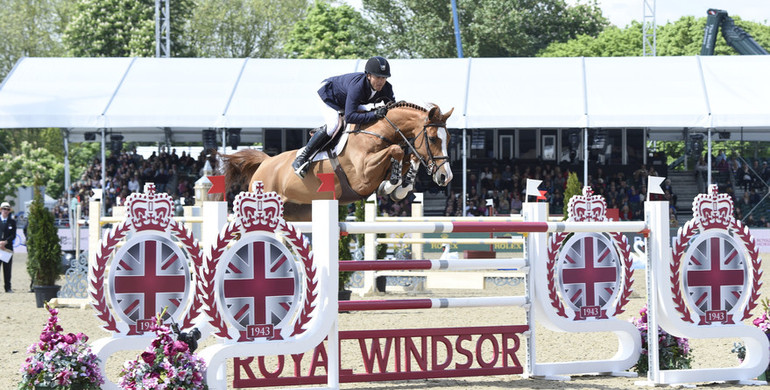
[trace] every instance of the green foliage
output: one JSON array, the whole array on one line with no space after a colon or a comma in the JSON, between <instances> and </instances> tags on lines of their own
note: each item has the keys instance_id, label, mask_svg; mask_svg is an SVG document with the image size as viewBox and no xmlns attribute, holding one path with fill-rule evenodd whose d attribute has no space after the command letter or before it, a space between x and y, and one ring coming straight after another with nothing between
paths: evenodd
<instances>
[{"instance_id":1,"label":"green foliage","mask_svg":"<svg viewBox=\"0 0 770 390\"><path fill-rule=\"evenodd\" d=\"M63 137L59 128L45 128L43 129L16 129L0 130L0 152L16 154L21 153L21 146L25 141L34 148L43 148L49 151L53 155L63 161L64 154L63 145Z\"/></svg>"},{"instance_id":2,"label":"green foliage","mask_svg":"<svg viewBox=\"0 0 770 390\"><path fill-rule=\"evenodd\" d=\"M59 38L69 20L72 8L70 0L0 0L0 43L0 79L3 79L17 61L24 56L33 57L60 56L64 54L65 50Z\"/></svg>"},{"instance_id":3,"label":"green foliage","mask_svg":"<svg viewBox=\"0 0 770 390\"><path fill-rule=\"evenodd\" d=\"M563 213L565 220L568 215L568 209L569 201L572 196L578 195L582 195L582 185L578 179L577 173L571 171L568 176L566 187L563 194L564 198L564 202Z\"/></svg>"},{"instance_id":4,"label":"green foliage","mask_svg":"<svg viewBox=\"0 0 770 390\"><path fill-rule=\"evenodd\" d=\"M73 182L78 180L86 170L94 163L94 159L100 158L101 152L101 145L97 142L82 142L84 143L70 144L70 165L71 175Z\"/></svg>"},{"instance_id":5,"label":"green foliage","mask_svg":"<svg viewBox=\"0 0 770 390\"><path fill-rule=\"evenodd\" d=\"M27 270L35 286L53 286L61 273L60 263L61 255L61 248L53 214L44 207L42 196L37 185L34 188L34 198L30 208L27 230L27 247L28 253Z\"/></svg>"},{"instance_id":6,"label":"green foliage","mask_svg":"<svg viewBox=\"0 0 770 390\"><path fill-rule=\"evenodd\" d=\"M347 235L341 235L339 239L338 255L340 260L352 260L352 257L350 249L350 245L352 240L352 236L345 234ZM339 274L339 291L344 290L345 286L348 282L352 275L352 271L341 271ZM345 221L348 214L348 205L339 205L338 216L338 220Z\"/></svg>"},{"instance_id":7,"label":"green foliage","mask_svg":"<svg viewBox=\"0 0 770 390\"><path fill-rule=\"evenodd\" d=\"M497 57L532 56L552 42L563 42L582 34L596 36L608 24L596 2L592 1L571 6L564 0L457 0L464 55L468 57ZM457 56L451 7L450 1L442 0L362 0L365 15L371 19L378 30L377 34L383 47L382 55L410 58L444 58Z\"/></svg>"},{"instance_id":8,"label":"green foliage","mask_svg":"<svg viewBox=\"0 0 770 390\"><path fill-rule=\"evenodd\" d=\"M306 17L295 24L289 36L284 50L289 58L363 58L375 55L376 39L372 32L374 27L362 17L360 13L348 5L334 6L324 1L316 1L311 7Z\"/></svg>"},{"instance_id":9,"label":"green foliage","mask_svg":"<svg viewBox=\"0 0 770 390\"><path fill-rule=\"evenodd\" d=\"M554 42L537 54L542 57L574 57L578 56L593 57L642 56L642 23L634 21L623 29L614 26L607 28L597 36L581 35L566 42ZM656 55L661 56L686 56L699 55L701 50L706 20L704 9L704 17L698 18L691 16L685 16L676 21L657 27L656 38ZM738 16L733 16L736 24L751 34L754 39L764 48L770 48L770 26L748 21L742 21ZM728 46L720 32L717 39L714 55L734 55L738 54L734 49Z\"/></svg>"},{"instance_id":10,"label":"green foliage","mask_svg":"<svg viewBox=\"0 0 770 390\"><path fill-rule=\"evenodd\" d=\"M674 336L666 332L660 327L658 327L658 339L657 346L659 358L659 366L660 370L664 370L687 369L691 368L692 357L688 339ZM648 344L648 333L649 329L647 304L640 311L640 318L634 317L630 320L637 328L641 334L642 346L642 352L638 360L636 365L631 368L641 375L646 375L649 369L649 359L648 352L650 348Z\"/></svg>"},{"instance_id":11,"label":"green foliage","mask_svg":"<svg viewBox=\"0 0 770 390\"><path fill-rule=\"evenodd\" d=\"M35 181L35 175L38 175L39 182L46 187L46 192L55 198L63 194L64 168L62 161L45 149L33 147L29 142L21 142L19 154L5 154L0 157L0 198L13 198L16 194L18 187L31 187Z\"/></svg>"},{"instance_id":12,"label":"green foliage","mask_svg":"<svg viewBox=\"0 0 770 390\"><path fill-rule=\"evenodd\" d=\"M63 40L68 50L73 56L92 57L104 56L109 57L155 57L155 0L78 0L72 20L65 30ZM172 56L189 55L186 40L182 33L182 27L192 9L192 0L176 0L171 2L169 18L173 21L171 25Z\"/></svg>"},{"instance_id":13,"label":"green foliage","mask_svg":"<svg viewBox=\"0 0 770 390\"><path fill-rule=\"evenodd\" d=\"M293 26L303 18L308 7L308 0L195 0L195 8L189 21L184 27L186 36L190 39L189 44L195 57L232 57L236 58L251 57L260 58L283 57L283 46Z\"/></svg>"}]
</instances>

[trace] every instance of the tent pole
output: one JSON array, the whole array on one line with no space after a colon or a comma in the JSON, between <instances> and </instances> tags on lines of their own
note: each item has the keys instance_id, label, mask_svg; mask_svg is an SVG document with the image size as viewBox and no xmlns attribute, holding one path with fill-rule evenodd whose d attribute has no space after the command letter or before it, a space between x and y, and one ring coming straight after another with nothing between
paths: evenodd
<instances>
[{"instance_id":1,"label":"tent pole","mask_svg":"<svg viewBox=\"0 0 770 390\"><path fill-rule=\"evenodd\" d=\"M466 135L467 129L463 128L462 139L462 152L463 180L462 203L462 216L466 216L466 212L467 192L467 159L466 150L467 146L466 141Z\"/></svg>"},{"instance_id":2,"label":"tent pole","mask_svg":"<svg viewBox=\"0 0 770 390\"><path fill-rule=\"evenodd\" d=\"M584 128L584 138L583 142L584 150L584 166L583 185L585 186L589 186L588 179L588 155L589 157L588 148L588 127Z\"/></svg>"},{"instance_id":3,"label":"tent pole","mask_svg":"<svg viewBox=\"0 0 770 390\"><path fill-rule=\"evenodd\" d=\"M102 215L105 215L106 208L105 195L104 191L106 183L106 154L105 150L106 146L106 129L101 127L101 187L102 191L101 206L102 204L101 211Z\"/></svg>"},{"instance_id":4,"label":"tent pole","mask_svg":"<svg viewBox=\"0 0 770 390\"><path fill-rule=\"evenodd\" d=\"M222 140L222 154L226 154L226 130L225 128L221 128Z\"/></svg>"},{"instance_id":5,"label":"tent pole","mask_svg":"<svg viewBox=\"0 0 770 390\"><path fill-rule=\"evenodd\" d=\"M707 168L708 166L707 173L708 171L707 178L707 182L706 193L708 193L708 189L710 188L712 181L712 174L711 170L712 164L712 128L708 127L708 155Z\"/></svg>"},{"instance_id":6,"label":"tent pole","mask_svg":"<svg viewBox=\"0 0 770 390\"><path fill-rule=\"evenodd\" d=\"M75 236L74 231L77 227L77 222L75 218L75 210L71 208L71 202L72 194L70 193L71 181L69 153L69 138L70 130L65 128L60 129L63 138L64 156L64 184L67 197L67 206L70 208L68 214L68 220L73 239Z\"/></svg>"}]
</instances>

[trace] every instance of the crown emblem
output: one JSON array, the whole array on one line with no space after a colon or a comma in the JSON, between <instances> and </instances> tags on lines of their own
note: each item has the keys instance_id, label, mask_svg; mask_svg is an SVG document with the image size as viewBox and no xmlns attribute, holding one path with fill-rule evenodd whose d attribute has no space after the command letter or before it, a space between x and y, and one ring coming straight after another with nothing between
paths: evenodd
<instances>
[{"instance_id":1,"label":"crown emblem","mask_svg":"<svg viewBox=\"0 0 770 390\"><path fill-rule=\"evenodd\" d=\"M568 207L568 216L570 221L602 221L606 219L606 201L601 195L594 195L590 186L585 186L582 191L583 195L574 196L569 200Z\"/></svg>"},{"instance_id":2,"label":"crown emblem","mask_svg":"<svg viewBox=\"0 0 770 390\"><path fill-rule=\"evenodd\" d=\"M709 194L698 194L693 202L693 217L705 230L713 227L724 227L729 225L733 219L733 202L729 195L725 194L719 194L717 185L712 184L709 188Z\"/></svg>"},{"instance_id":3,"label":"crown emblem","mask_svg":"<svg viewBox=\"0 0 770 390\"><path fill-rule=\"evenodd\" d=\"M128 218L131 222L137 231L152 230L165 231L169 224L172 216L172 200L171 196L165 193L156 193L155 184L146 182L143 193L134 193L128 196L126 201L127 207Z\"/></svg>"},{"instance_id":4,"label":"crown emblem","mask_svg":"<svg viewBox=\"0 0 770 390\"><path fill-rule=\"evenodd\" d=\"M234 210L243 227L247 232L256 231L274 231L283 222L283 203L279 196L274 192L263 193L264 187L262 181L257 181L252 184L252 192L242 192L237 195L234 201Z\"/></svg>"}]
</instances>

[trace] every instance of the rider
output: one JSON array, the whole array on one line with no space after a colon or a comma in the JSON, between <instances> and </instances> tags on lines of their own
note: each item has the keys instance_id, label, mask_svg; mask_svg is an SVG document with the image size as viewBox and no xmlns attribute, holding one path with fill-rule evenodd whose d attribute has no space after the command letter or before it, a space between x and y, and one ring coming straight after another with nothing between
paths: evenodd
<instances>
[{"instance_id":1,"label":"rider","mask_svg":"<svg viewBox=\"0 0 770 390\"><path fill-rule=\"evenodd\" d=\"M330 77L323 81L318 93L323 103L322 111L325 123L311 138L306 146L299 151L292 167L299 178L304 178L309 166L308 159L329 142L345 123L358 124L364 124L385 117L388 108L382 106L371 112L358 112L366 109L362 105L384 101L395 101L391 84L386 79L391 76L389 63L384 57L376 56L369 59L366 64L364 73L359 72Z\"/></svg>"}]
</instances>

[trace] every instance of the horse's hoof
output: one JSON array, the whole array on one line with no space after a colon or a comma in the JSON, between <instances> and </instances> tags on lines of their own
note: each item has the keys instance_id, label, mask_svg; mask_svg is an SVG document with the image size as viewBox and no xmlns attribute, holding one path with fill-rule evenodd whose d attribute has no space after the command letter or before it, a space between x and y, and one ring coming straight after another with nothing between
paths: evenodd
<instances>
[{"instance_id":1,"label":"horse's hoof","mask_svg":"<svg viewBox=\"0 0 770 390\"><path fill-rule=\"evenodd\" d=\"M377 192L378 195L380 196L384 196L389 195L385 188L386 187L388 183L385 181L383 181L379 186Z\"/></svg>"},{"instance_id":2,"label":"horse's hoof","mask_svg":"<svg viewBox=\"0 0 770 390\"><path fill-rule=\"evenodd\" d=\"M392 197L398 198L393 200L401 200L405 199L412 190L411 186L406 187L404 186L400 186L402 187L398 187L391 195L391 199Z\"/></svg>"}]
</instances>

